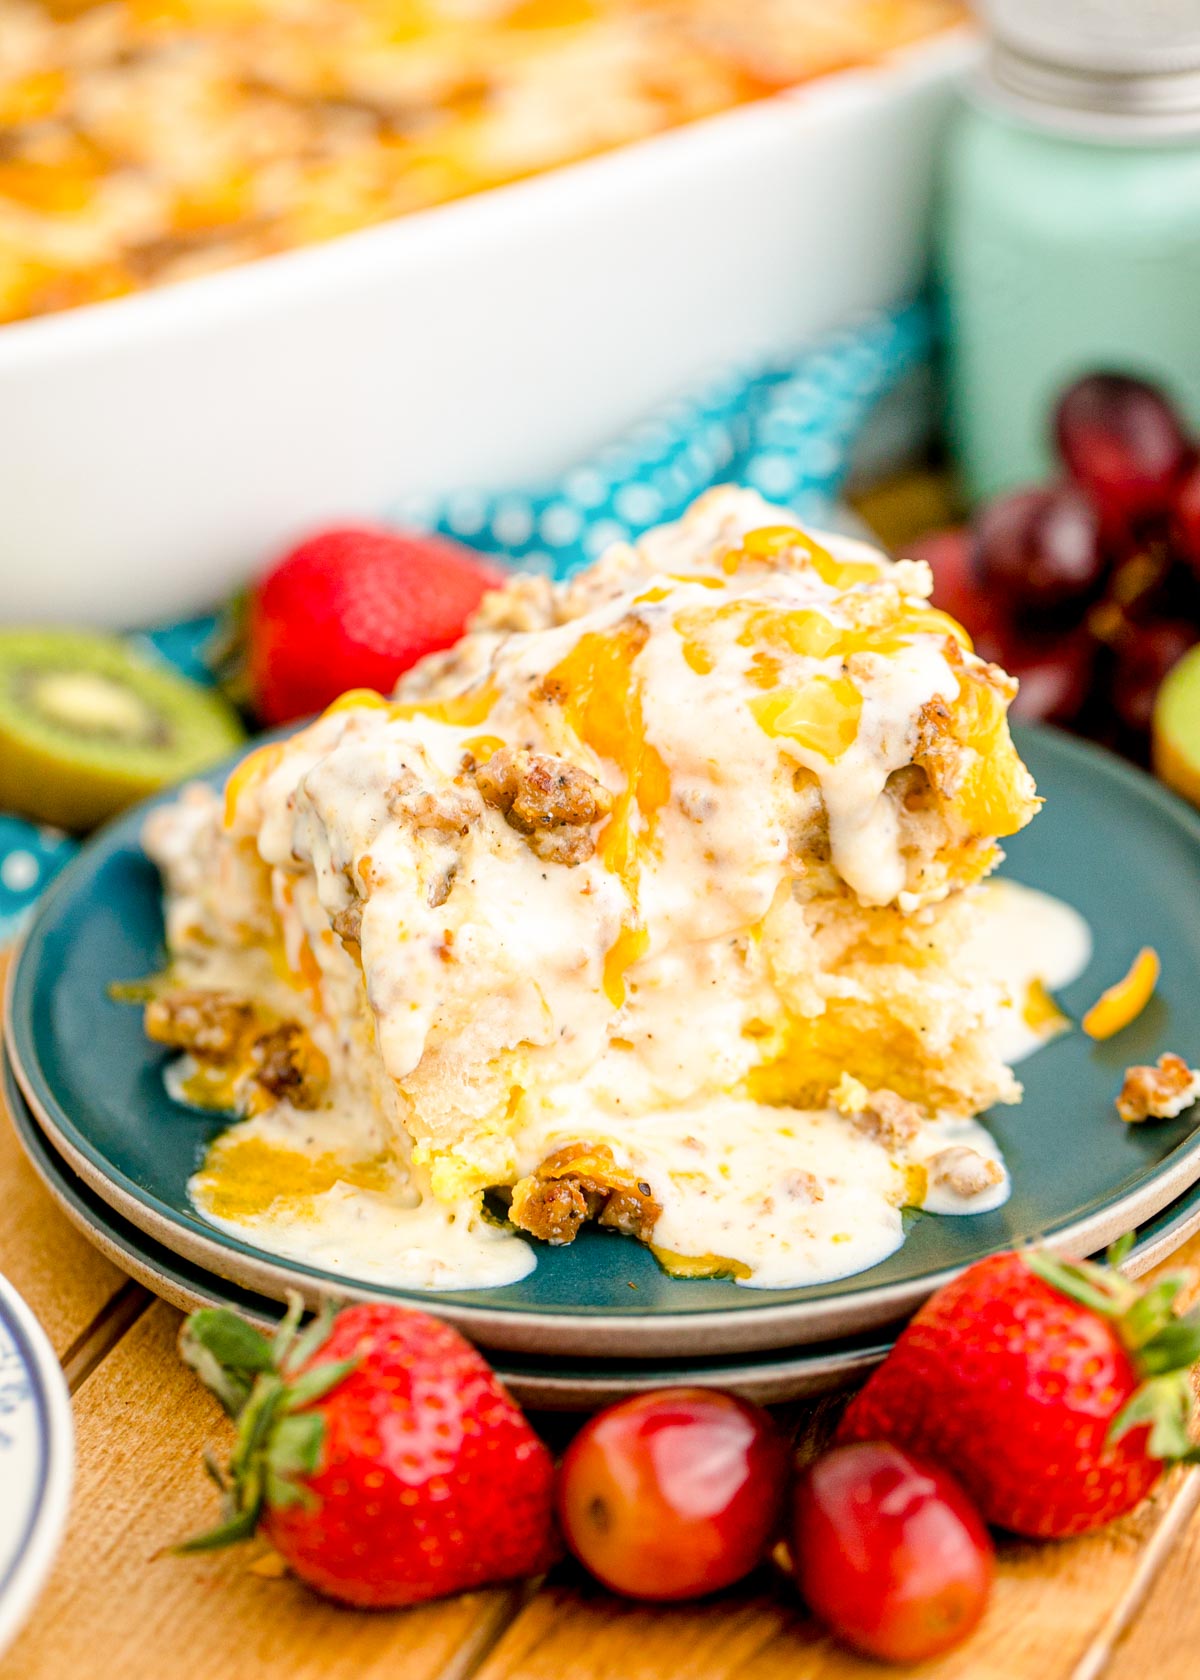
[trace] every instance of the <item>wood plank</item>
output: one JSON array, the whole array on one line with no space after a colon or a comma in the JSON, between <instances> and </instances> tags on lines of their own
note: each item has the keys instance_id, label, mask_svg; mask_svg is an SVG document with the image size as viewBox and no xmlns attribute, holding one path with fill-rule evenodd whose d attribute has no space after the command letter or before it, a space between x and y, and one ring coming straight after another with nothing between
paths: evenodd
<instances>
[{"instance_id":1,"label":"wood plank","mask_svg":"<svg viewBox=\"0 0 1200 1680\"><path fill-rule=\"evenodd\" d=\"M197 1560L161 1555L172 1540L211 1521L214 1494L198 1468L201 1446L222 1441L223 1419L173 1354L178 1315L158 1302L109 1353L145 1300L60 1214L28 1166L0 1104L0 1267L28 1299L82 1387L77 1400L79 1459L72 1523L54 1575L31 1626L0 1666L0 1680L56 1680L63 1672L118 1674L133 1680L255 1670L299 1680L396 1674L412 1680L675 1680L680 1674L723 1680L862 1680L880 1671L845 1654L810 1621L787 1581L766 1571L747 1587L708 1604L671 1609L641 1607L609 1597L569 1567L526 1604L521 1589L485 1592L398 1614L362 1615L327 1606L293 1582L254 1572L252 1548ZM1059 1547L1005 1546L995 1597L983 1627L971 1644L922 1672L948 1680L1009 1680L1016 1674L1066 1680L1169 1680L1195 1671L1200 1615L1192 1590L1200 1560L1195 1478L1179 1474L1137 1515L1090 1539ZM1200 1237L1168 1264L1200 1262Z\"/></svg>"},{"instance_id":2,"label":"wood plank","mask_svg":"<svg viewBox=\"0 0 1200 1680\"><path fill-rule=\"evenodd\" d=\"M3 1199L3 1215L0 1219L0 1268L38 1317L57 1353L66 1360L87 1338L89 1331L127 1282L123 1274L88 1243L54 1204L24 1156L0 1096L0 1195ZM3 962L0 958L0 989L3 985Z\"/></svg>"},{"instance_id":3,"label":"wood plank","mask_svg":"<svg viewBox=\"0 0 1200 1680\"><path fill-rule=\"evenodd\" d=\"M726 1595L705 1605L639 1608L603 1593L572 1572L542 1591L511 1626L476 1676L476 1680L672 1680L681 1675L703 1676L705 1680L865 1680L880 1673L879 1666L846 1653L808 1617L789 1581L782 1575L758 1593ZM984 1623L969 1643L920 1671L932 1680L1034 1680L1066 1680L1135 1564L1139 1548L1152 1532L1162 1504L1155 1506L1098 1537L1063 1547L1006 1546L1002 1551L996 1589Z\"/></svg>"},{"instance_id":4,"label":"wood plank","mask_svg":"<svg viewBox=\"0 0 1200 1680\"><path fill-rule=\"evenodd\" d=\"M673 1680L680 1675L704 1676L704 1680L866 1680L880 1669L843 1651L810 1620L787 1578L760 1578L752 1591L742 1590L706 1604L670 1608L633 1606L589 1586L580 1573L563 1571L516 1617L475 1680ZM1010 1541L1000 1546L996 1587L985 1621L967 1644L921 1670L933 1680L1013 1680L1013 1676L1071 1680L1094 1649L1113 1610L1130 1589L1160 1523L1169 1523L1178 1498L1187 1497L1188 1472L1176 1471L1166 1478L1154 1498L1129 1518L1072 1543L1040 1545ZM1156 1561L1173 1575L1174 1599L1164 1590L1159 1621L1168 1622L1188 1577L1167 1546ZM1184 1650L1190 1636L1192 1673L1200 1645L1200 1603L1193 1604L1189 1636L1174 1639L1181 1618L1173 1611L1172 1650ZM1181 1671L1143 1659L1138 1673L1132 1665L1111 1680L1163 1679ZM1199 1236L1150 1276L1200 1263ZM1191 1564L1200 1568L1200 1518L1189 1533ZM1158 1595L1151 1581L1141 1580L1138 1590L1151 1593L1148 1609L1135 1624L1141 1630ZM1104 1660L1087 1677L1106 1675Z\"/></svg>"},{"instance_id":5,"label":"wood plank","mask_svg":"<svg viewBox=\"0 0 1200 1680\"><path fill-rule=\"evenodd\" d=\"M1092 1671L1108 1680L1192 1680L1200 1664L1200 1600L1195 1589L1200 1570L1200 1470L1192 1470L1188 1477L1187 1521L1156 1578L1151 1584L1126 1626L1117 1629L1116 1646L1105 1653L1105 1665Z\"/></svg>"},{"instance_id":6,"label":"wood plank","mask_svg":"<svg viewBox=\"0 0 1200 1680\"><path fill-rule=\"evenodd\" d=\"M1140 1619L1147 1610L1151 1597L1159 1591L1158 1584L1200 1511L1200 1471L1193 1468L1181 1480L1170 1508L1142 1552L1130 1582L1071 1675L1070 1680L1101 1680L1112 1675L1117 1654L1127 1644L1140 1638ZM1178 1673L1194 1673L1193 1652L1186 1651L1186 1668L1169 1661L1164 1667L1157 1659L1154 1672L1165 1676Z\"/></svg>"},{"instance_id":7,"label":"wood plank","mask_svg":"<svg viewBox=\"0 0 1200 1680\"><path fill-rule=\"evenodd\" d=\"M251 1545L209 1555L177 1557L165 1549L213 1522L217 1495L201 1469L200 1453L207 1444L224 1451L230 1432L218 1408L176 1356L175 1343L180 1315L157 1301L83 1385L76 1398L77 1475L72 1518L62 1553L32 1620L0 1665L0 1680L60 1680L64 1674L120 1676L120 1680L213 1680L213 1676L260 1674L295 1680L465 1680L520 1601L520 1589L484 1591L399 1613L366 1613L337 1609L286 1578L265 1577L250 1567L262 1550Z\"/></svg>"}]
</instances>

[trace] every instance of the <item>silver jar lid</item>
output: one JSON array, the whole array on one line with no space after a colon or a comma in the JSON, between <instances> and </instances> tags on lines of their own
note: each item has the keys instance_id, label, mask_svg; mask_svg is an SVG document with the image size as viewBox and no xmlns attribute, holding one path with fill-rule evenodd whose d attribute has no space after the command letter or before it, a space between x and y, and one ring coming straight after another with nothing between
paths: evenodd
<instances>
[{"instance_id":1,"label":"silver jar lid","mask_svg":"<svg viewBox=\"0 0 1200 1680\"><path fill-rule=\"evenodd\" d=\"M983 96L1040 124L1085 137L1125 141L1169 139L1200 135L1200 0L976 0L991 37L990 50L976 86Z\"/></svg>"}]
</instances>

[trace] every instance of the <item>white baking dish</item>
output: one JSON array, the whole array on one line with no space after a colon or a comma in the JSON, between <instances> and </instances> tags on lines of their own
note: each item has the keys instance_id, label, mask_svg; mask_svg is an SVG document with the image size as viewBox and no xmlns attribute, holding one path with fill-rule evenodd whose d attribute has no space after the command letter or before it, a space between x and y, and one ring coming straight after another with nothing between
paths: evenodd
<instances>
[{"instance_id":1,"label":"white baking dish","mask_svg":"<svg viewBox=\"0 0 1200 1680\"><path fill-rule=\"evenodd\" d=\"M783 350L859 312L892 303L916 285L924 268L933 160L954 77L973 59L976 41L967 30L942 35L875 68L843 73L584 163L314 247L136 297L0 328L0 617L142 624L206 608L296 534L333 517L380 515L402 494L523 481L563 467L714 363Z\"/></svg>"}]
</instances>

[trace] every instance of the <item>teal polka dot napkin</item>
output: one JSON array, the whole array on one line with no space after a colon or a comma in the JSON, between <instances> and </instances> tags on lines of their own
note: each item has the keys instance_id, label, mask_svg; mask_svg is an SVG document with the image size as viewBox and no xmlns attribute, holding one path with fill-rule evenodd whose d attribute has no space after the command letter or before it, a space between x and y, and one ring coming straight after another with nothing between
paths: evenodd
<instances>
[{"instance_id":1,"label":"teal polka dot napkin","mask_svg":"<svg viewBox=\"0 0 1200 1680\"><path fill-rule=\"evenodd\" d=\"M715 372L686 395L662 407L552 484L496 495L466 491L438 501L408 497L390 510L399 523L417 524L512 559L521 566L562 578L595 558L609 545L679 516L698 495L715 483L740 482L816 521L838 493L856 441L870 412L901 376L927 360L932 346L928 304L921 300L891 314L874 316L830 335L798 356Z\"/></svg>"}]
</instances>

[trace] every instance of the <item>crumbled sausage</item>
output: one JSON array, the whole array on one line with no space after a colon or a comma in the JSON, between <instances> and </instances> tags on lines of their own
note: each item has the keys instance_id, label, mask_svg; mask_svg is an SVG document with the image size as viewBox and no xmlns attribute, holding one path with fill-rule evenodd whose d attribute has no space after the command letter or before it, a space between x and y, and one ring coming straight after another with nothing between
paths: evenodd
<instances>
[{"instance_id":1,"label":"crumbled sausage","mask_svg":"<svg viewBox=\"0 0 1200 1680\"><path fill-rule=\"evenodd\" d=\"M573 1241L580 1227L591 1215L588 1200L578 1182L571 1179L544 1181L534 1178L525 1178L514 1187L510 1213L512 1222L532 1235L554 1246L563 1246Z\"/></svg>"},{"instance_id":2,"label":"crumbled sausage","mask_svg":"<svg viewBox=\"0 0 1200 1680\"><path fill-rule=\"evenodd\" d=\"M426 896L429 908L437 908L444 904L448 899L458 872L459 864L458 858L454 857L429 883Z\"/></svg>"},{"instance_id":3,"label":"crumbled sausage","mask_svg":"<svg viewBox=\"0 0 1200 1680\"><path fill-rule=\"evenodd\" d=\"M431 908L439 908L449 897L458 871L461 842L479 822L482 816L482 807L476 787L461 781L437 791L423 785L413 771L404 767L386 792L389 813L425 838L427 851L431 854L430 873L426 888L426 901Z\"/></svg>"},{"instance_id":4,"label":"crumbled sausage","mask_svg":"<svg viewBox=\"0 0 1200 1680\"><path fill-rule=\"evenodd\" d=\"M922 705L917 719L916 740L913 752L913 762L925 771L930 784L943 798L952 799L960 784L966 767L966 761L962 746L953 736L951 714L944 700L936 695Z\"/></svg>"},{"instance_id":5,"label":"crumbled sausage","mask_svg":"<svg viewBox=\"0 0 1200 1680\"><path fill-rule=\"evenodd\" d=\"M612 1163L611 1151L604 1145L571 1144L560 1149L542 1162L534 1174L520 1181L513 1189L510 1217L515 1225L556 1246L572 1242L582 1224L589 1220L647 1242L662 1211L647 1182L636 1180ZM572 1170L576 1164L586 1163L586 1170Z\"/></svg>"},{"instance_id":6,"label":"crumbled sausage","mask_svg":"<svg viewBox=\"0 0 1200 1680\"><path fill-rule=\"evenodd\" d=\"M1129 1123L1138 1123L1151 1118L1174 1118L1200 1097L1200 1071L1191 1069L1181 1057L1169 1052L1159 1057L1156 1066L1137 1065L1127 1068L1121 1091L1116 1099L1116 1108L1121 1119Z\"/></svg>"},{"instance_id":7,"label":"crumbled sausage","mask_svg":"<svg viewBox=\"0 0 1200 1680\"><path fill-rule=\"evenodd\" d=\"M272 1098L289 1100L298 1108L312 1109L319 1105L329 1079L328 1061L297 1021L287 1021L266 1028L251 1004L223 992L179 991L166 993L146 1005L144 1028L150 1039L187 1052L202 1063L228 1063L239 1078L247 1071L255 1083Z\"/></svg>"},{"instance_id":8,"label":"crumbled sausage","mask_svg":"<svg viewBox=\"0 0 1200 1680\"><path fill-rule=\"evenodd\" d=\"M595 842L589 828L611 811L612 797L599 781L583 769L562 758L504 746L475 771L475 781L485 802L502 813L511 828L529 838L531 847L541 859L572 867L592 857Z\"/></svg>"},{"instance_id":9,"label":"crumbled sausage","mask_svg":"<svg viewBox=\"0 0 1200 1680\"><path fill-rule=\"evenodd\" d=\"M943 1186L961 1198L973 1198L1002 1181L1003 1173L997 1162L966 1146L960 1145L950 1147L935 1154L926 1164L930 1186Z\"/></svg>"},{"instance_id":10,"label":"crumbled sausage","mask_svg":"<svg viewBox=\"0 0 1200 1680\"><path fill-rule=\"evenodd\" d=\"M918 1106L888 1089L879 1089L868 1093L865 1105L853 1117L857 1127L891 1150L901 1149L918 1135L922 1121L922 1113Z\"/></svg>"},{"instance_id":11,"label":"crumbled sausage","mask_svg":"<svg viewBox=\"0 0 1200 1680\"><path fill-rule=\"evenodd\" d=\"M295 1108L311 1110L319 1106L329 1079L329 1063L297 1022L284 1022L259 1036L253 1046L254 1078L258 1085L276 1099L287 1099Z\"/></svg>"},{"instance_id":12,"label":"crumbled sausage","mask_svg":"<svg viewBox=\"0 0 1200 1680\"><path fill-rule=\"evenodd\" d=\"M556 863L573 868L591 858L595 850L595 838L587 828L564 826L560 828L536 832L528 836L528 842L535 855L544 862Z\"/></svg>"},{"instance_id":13,"label":"crumbled sausage","mask_svg":"<svg viewBox=\"0 0 1200 1680\"><path fill-rule=\"evenodd\" d=\"M513 827L526 834L563 826L589 826L611 811L612 797L596 778L563 758L507 747L499 749L476 773L476 782L486 803L500 810Z\"/></svg>"},{"instance_id":14,"label":"crumbled sausage","mask_svg":"<svg viewBox=\"0 0 1200 1680\"><path fill-rule=\"evenodd\" d=\"M151 1040L188 1052L200 1060L224 1060L232 1056L254 1023L254 1009L249 1003L222 992L182 990L161 994L146 1005L143 1028Z\"/></svg>"},{"instance_id":15,"label":"crumbled sausage","mask_svg":"<svg viewBox=\"0 0 1200 1680\"><path fill-rule=\"evenodd\" d=\"M598 1215L598 1224L617 1230L622 1234L644 1241L648 1240L661 1213L661 1207L650 1195L618 1188L609 1193Z\"/></svg>"},{"instance_id":16,"label":"crumbled sausage","mask_svg":"<svg viewBox=\"0 0 1200 1680\"><path fill-rule=\"evenodd\" d=\"M455 786L437 792L421 786L412 772L407 771L388 788L387 797L388 809L393 816L411 823L416 828L447 836L467 834L479 815L478 804L465 789Z\"/></svg>"},{"instance_id":17,"label":"crumbled sausage","mask_svg":"<svg viewBox=\"0 0 1200 1680\"><path fill-rule=\"evenodd\" d=\"M551 627L557 620L556 592L549 579L539 574L524 573L513 576L503 587L486 592L467 624L470 632L529 632Z\"/></svg>"},{"instance_id":18,"label":"crumbled sausage","mask_svg":"<svg viewBox=\"0 0 1200 1680\"><path fill-rule=\"evenodd\" d=\"M332 929L344 945L358 946L361 939L362 903L354 903L337 912L332 919Z\"/></svg>"}]
</instances>

